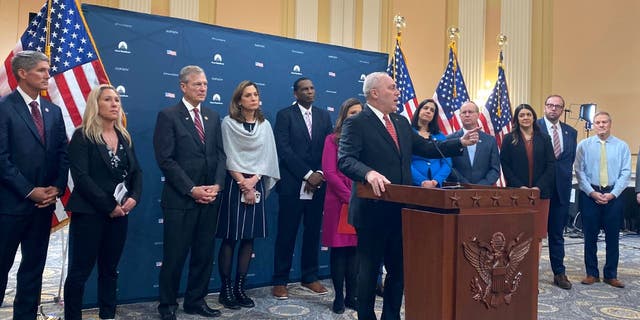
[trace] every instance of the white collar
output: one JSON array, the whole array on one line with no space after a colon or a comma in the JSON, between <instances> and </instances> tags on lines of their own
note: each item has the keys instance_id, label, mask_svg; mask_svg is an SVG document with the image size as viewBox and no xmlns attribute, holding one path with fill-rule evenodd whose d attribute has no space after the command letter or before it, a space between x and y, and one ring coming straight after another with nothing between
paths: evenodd
<instances>
[{"instance_id":1,"label":"white collar","mask_svg":"<svg viewBox=\"0 0 640 320\"><path fill-rule=\"evenodd\" d=\"M29 96L20 86L17 86L17 90L20 94L28 107L32 101L36 101L38 104L39 107L40 105L40 95L34 99Z\"/></svg>"}]
</instances>

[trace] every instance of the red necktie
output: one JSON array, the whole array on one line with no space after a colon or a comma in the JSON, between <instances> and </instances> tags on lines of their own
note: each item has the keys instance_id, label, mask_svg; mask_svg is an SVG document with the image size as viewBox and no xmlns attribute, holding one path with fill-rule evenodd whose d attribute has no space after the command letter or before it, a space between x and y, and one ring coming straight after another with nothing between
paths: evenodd
<instances>
[{"instance_id":1,"label":"red necktie","mask_svg":"<svg viewBox=\"0 0 640 320\"><path fill-rule=\"evenodd\" d=\"M395 130L395 128L391 122L389 116L385 114L383 117L383 119L385 122L385 126L388 132L392 138L395 143L395 144L399 151L399 146L397 134Z\"/></svg>"},{"instance_id":2,"label":"red necktie","mask_svg":"<svg viewBox=\"0 0 640 320\"><path fill-rule=\"evenodd\" d=\"M204 144L205 140L205 138L203 126L200 117L199 112L200 111L196 108L193 109L194 115L194 122L196 130L202 143Z\"/></svg>"},{"instance_id":3,"label":"red necktie","mask_svg":"<svg viewBox=\"0 0 640 320\"><path fill-rule=\"evenodd\" d=\"M34 101L30 102L29 105L31 109L31 112L32 118L39 134L41 140L44 144L45 139L44 130L44 126L41 113L40 112L38 106L38 102L34 100Z\"/></svg>"}]
</instances>

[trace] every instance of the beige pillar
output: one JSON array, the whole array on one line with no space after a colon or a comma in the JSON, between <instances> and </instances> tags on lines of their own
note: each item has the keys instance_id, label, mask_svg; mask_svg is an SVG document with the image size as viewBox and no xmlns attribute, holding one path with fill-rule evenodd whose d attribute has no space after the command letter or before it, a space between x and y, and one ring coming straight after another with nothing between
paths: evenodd
<instances>
[{"instance_id":1,"label":"beige pillar","mask_svg":"<svg viewBox=\"0 0 640 320\"><path fill-rule=\"evenodd\" d=\"M151 5L152 1L150 0L121 0L119 8L121 9L138 12L145 13L151 13Z\"/></svg>"},{"instance_id":2,"label":"beige pillar","mask_svg":"<svg viewBox=\"0 0 640 320\"><path fill-rule=\"evenodd\" d=\"M318 0L296 0L295 15L295 24L296 38L298 39L312 41L317 41L318 25L318 17L317 13L318 9Z\"/></svg>"},{"instance_id":3,"label":"beige pillar","mask_svg":"<svg viewBox=\"0 0 640 320\"><path fill-rule=\"evenodd\" d=\"M169 4L169 8L170 16L172 17L190 20L195 21L199 21L199 0L171 0Z\"/></svg>"},{"instance_id":4,"label":"beige pillar","mask_svg":"<svg viewBox=\"0 0 640 320\"><path fill-rule=\"evenodd\" d=\"M485 0L459 0L459 20L460 37L458 41L458 58L465 80L470 99L477 100L478 91L482 86L484 71L484 51L485 29L485 10L486 4ZM485 103L483 101L478 103Z\"/></svg>"},{"instance_id":5,"label":"beige pillar","mask_svg":"<svg viewBox=\"0 0 640 320\"><path fill-rule=\"evenodd\" d=\"M330 0L330 43L332 44L350 47L354 47L355 41L355 13L356 7L355 0Z\"/></svg>"},{"instance_id":6,"label":"beige pillar","mask_svg":"<svg viewBox=\"0 0 640 320\"><path fill-rule=\"evenodd\" d=\"M502 0L501 13L501 32L508 37L508 41L504 49L504 56L505 70L510 96L512 107L522 103L531 103L531 64L532 24L532 0Z\"/></svg>"}]
</instances>

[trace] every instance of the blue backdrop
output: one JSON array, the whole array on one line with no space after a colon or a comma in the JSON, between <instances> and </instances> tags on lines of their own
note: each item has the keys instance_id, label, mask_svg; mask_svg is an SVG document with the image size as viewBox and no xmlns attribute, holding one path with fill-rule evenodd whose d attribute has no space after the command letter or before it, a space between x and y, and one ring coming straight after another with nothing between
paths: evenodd
<instances>
[{"instance_id":1,"label":"blue backdrop","mask_svg":"<svg viewBox=\"0 0 640 320\"><path fill-rule=\"evenodd\" d=\"M363 100L362 83L365 75L374 71L385 71L388 55L273 36L176 19L88 5L81 5L111 82L120 91L128 123L144 173L143 197L130 217L128 240L119 267L118 298L122 302L156 299L158 292L158 277L162 256L162 216L160 204L163 177L155 161L152 144L152 136L158 109L177 103L182 96L178 83L178 71L187 64L199 65L205 70L209 83L208 99L203 104L217 111L223 117L227 114L229 98L238 83L246 79L256 82L260 87L263 111L273 125L277 111L293 102L292 82L302 76L312 79L316 88L316 106L327 109L335 121L341 103L349 97L356 97ZM268 237L256 241L248 282L250 287L270 285L273 268L273 244L275 239L278 204L275 191L267 200ZM94 274L87 284L85 305L95 305L97 300ZM322 247L320 261L320 274L325 277L329 275L328 250ZM297 244L291 275L292 282L300 278L299 244ZM217 291L219 284L216 264L209 285L210 291Z\"/></svg>"}]
</instances>

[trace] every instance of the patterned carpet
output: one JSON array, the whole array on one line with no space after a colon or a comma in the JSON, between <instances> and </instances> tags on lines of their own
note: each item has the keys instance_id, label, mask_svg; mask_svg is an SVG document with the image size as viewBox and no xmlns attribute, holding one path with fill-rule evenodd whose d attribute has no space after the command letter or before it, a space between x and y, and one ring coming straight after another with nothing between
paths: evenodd
<instances>
[{"instance_id":1,"label":"patterned carpet","mask_svg":"<svg viewBox=\"0 0 640 320\"><path fill-rule=\"evenodd\" d=\"M569 279L574 285L572 290L562 290L552 285L553 276L549 266L548 251L544 247L540 270L538 319L592 319L596 320L609 319L640 319L640 238L636 233L621 237L619 277L627 286L622 290L602 283L586 286L579 283L584 275L582 239L567 238L566 250L567 256L565 261ZM298 284L290 284L290 299L283 301L274 300L270 294L270 287L266 287L249 290L249 294L256 301L256 307L251 309L233 310L223 309L223 315L220 319L287 319L296 320L357 319L355 312L349 309L342 315L331 313L332 295L330 280L323 280L324 285L331 289L329 294L324 296L315 296ZM62 249L61 232L57 232L52 236L43 289L43 309L46 314L52 316L62 316L62 306L56 303L60 278ZM157 319L156 302L147 302L119 306L118 313L119 319ZM0 319L11 319L13 297L15 293L15 278L19 257L16 257L16 263L11 271L4 305L0 309ZM97 310L93 309L84 311L84 319L98 319ZM207 300L212 307L220 307L217 301L218 294L211 294ZM601 266L604 262L604 244L601 240L598 253ZM180 308L178 319L197 319L198 317L185 314ZM377 299L378 316L381 309L381 299Z\"/></svg>"}]
</instances>

